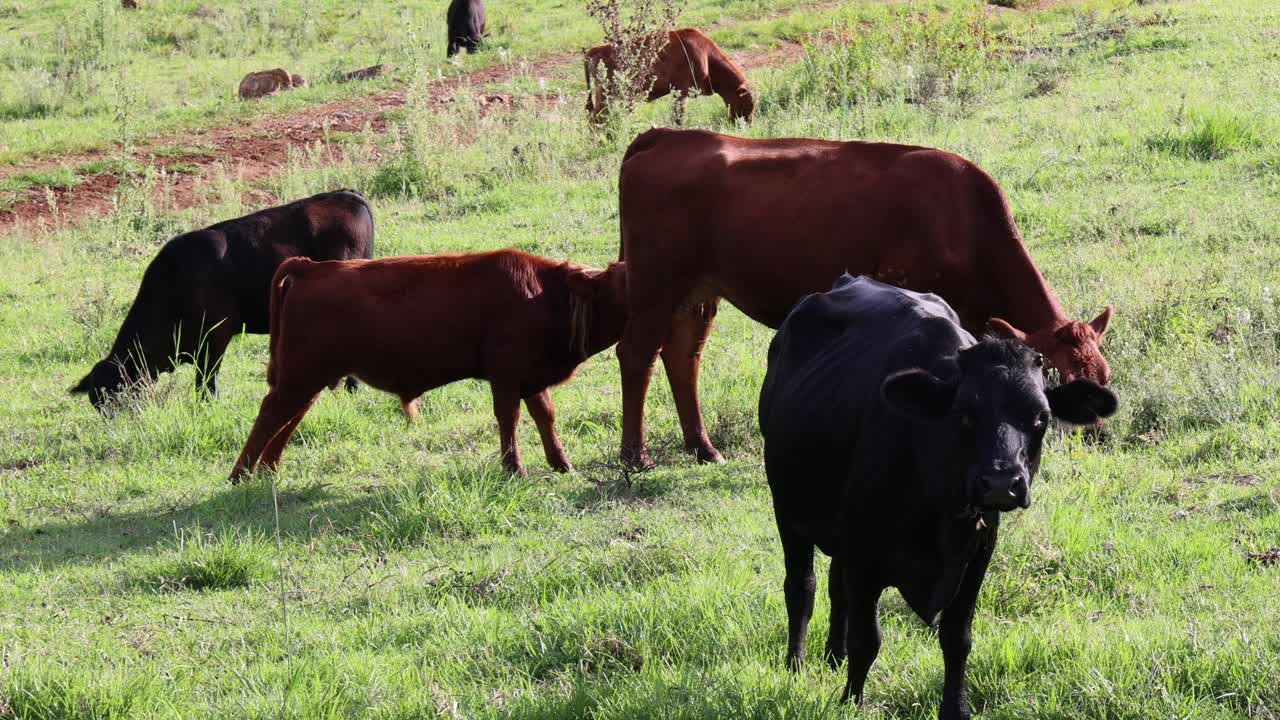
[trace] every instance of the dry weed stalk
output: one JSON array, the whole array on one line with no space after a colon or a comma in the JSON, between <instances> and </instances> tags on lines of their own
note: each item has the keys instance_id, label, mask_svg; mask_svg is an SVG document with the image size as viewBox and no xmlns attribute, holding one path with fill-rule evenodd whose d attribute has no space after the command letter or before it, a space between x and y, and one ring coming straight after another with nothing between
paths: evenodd
<instances>
[{"instance_id":1,"label":"dry weed stalk","mask_svg":"<svg viewBox=\"0 0 1280 720\"><path fill-rule=\"evenodd\" d=\"M647 99L655 80L652 71L659 53L668 41L670 32L684 7L678 0L587 0L586 11L602 26L605 42L614 48L616 69L610 73L599 67L595 68L593 82L604 91L605 101L609 106L616 106L629 115L639 104Z\"/></svg>"}]
</instances>

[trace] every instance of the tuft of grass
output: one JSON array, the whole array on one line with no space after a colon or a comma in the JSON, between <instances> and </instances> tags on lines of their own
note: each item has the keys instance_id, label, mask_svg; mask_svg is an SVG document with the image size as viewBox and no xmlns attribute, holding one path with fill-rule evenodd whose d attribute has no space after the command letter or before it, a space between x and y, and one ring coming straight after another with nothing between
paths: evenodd
<instances>
[{"instance_id":1,"label":"tuft of grass","mask_svg":"<svg viewBox=\"0 0 1280 720\"><path fill-rule=\"evenodd\" d=\"M0 683L0 718L16 720L115 720L136 717L140 706L155 692L154 683L144 676L134 673L123 677L115 673L88 673L46 665L32 658L15 658L6 679Z\"/></svg>"},{"instance_id":2,"label":"tuft of grass","mask_svg":"<svg viewBox=\"0 0 1280 720\"><path fill-rule=\"evenodd\" d=\"M158 561L141 579L141 585L159 591L198 591L246 588L265 579L269 575L271 546L265 537L252 532L229 528L217 533L207 532L197 527L179 530L170 557Z\"/></svg>"},{"instance_id":3,"label":"tuft of grass","mask_svg":"<svg viewBox=\"0 0 1280 720\"><path fill-rule=\"evenodd\" d=\"M83 180L76 172L69 168L61 167L49 170L20 172L6 178L0 178L0 191L19 192L34 187L45 187L57 189L71 188L79 184Z\"/></svg>"},{"instance_id":4,"label":"tuft of grass","mask_svg":"<svg viewBox=\"0 0 1280 720\"><path fill-rule=\"evenodd\" d=\"M506 533L527 524L531 513L547 507L548 499L542 491L528 480L512 475L496 461L476 466L449 463L440 471L427 471L412 479L391 485L382 490L368 519L366 532L369 544L380 549L393 549L426 543L433 539L454 539Z\"/></svg>"},{"instance_id":5,"label":"tuft of grass","mask_svg":"<svg viewBox=\"0 0 1280 720\"><path fill-rule=\"evenodd\" d=\"M1240 150L1261 146L1262 141L1256 120L1224 111L1194 112L1185 122L1179 122L1176 127L1162 131L1148 138L1146 145L1149 149L1188 159L1203 161L1218 160Z\"/></svg>"},{"instance_id":6,"label":"tuft of grass","mask_svg":"<svg viewBox=\"0 0 1280 720\"><path fill-rule=\"evenodd\" d=\"M948 12L915 13L904 10L894 12L878 23L850 23L837 28L833 44L814 43L808 47L799 73L775 90L773 98L764 98L767 104L776 104L784 109L797 108L812 102L831 110L888 101L921 104L943 99L966 103L986 92L996 71L990 22L981 3L966 3Z\"/></svg>"},{"instance_id":7,"label":"tuft of grass","mask_svg":"<svg viewBox=\"0 0 1280 720\"><path fill-rule=\"evenodd\" d=\"M114 175L120 177L128 175L140 175L145 171L142 165L130 159L101 159L82 164L76 167L75 172L80 175Z\"/></svg>"}]
</instances>

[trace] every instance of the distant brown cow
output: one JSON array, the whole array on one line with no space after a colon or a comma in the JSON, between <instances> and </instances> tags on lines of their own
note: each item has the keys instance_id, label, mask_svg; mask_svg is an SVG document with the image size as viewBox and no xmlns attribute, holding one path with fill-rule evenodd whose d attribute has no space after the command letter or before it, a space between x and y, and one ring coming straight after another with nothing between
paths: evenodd
<instances>
[{"instance_id":1,"label":"distant brown cow","mask_svg":"<svg viewBox=\"0 0 1280 720\"><path fill-rule=\"evenodd\" d=\"M121 5L123 9L138 9L139 6L136 0L121 0Z\"/></svg>"},{"instance_id":2,"label":"distant brown cow","mask_svg":"<svg viewBox=\"0 0 1280 720\"><path fill-rule=\"evenodd\" d=\"M720 95L728 108L731 118L750 120L754 112L755 102L744 73L705 33L693 28L670 30L669 40L658 52L652 72L654 81L647 100L652 101L674 92L680 96ZM606 94L613 85L618 66L618 48L611 43L585 50L584 64L588 93L586 108L592 121L600 121L607 110Z\"/></svg>"},{"instance_id":3,"label":"distant brown cow","mask_svg":"<svg viewBox=\"0 0 1280 720\"><path fill-rule=\"evenodd\" d=\"M244 99L250 99L270 95L293 88L295 84L306 85L300 75L292 75L285 70L280 68L270 70L250 73L243 78L239 86L239 98Z\"/></svg>"},{"instance_id":4,"label":"distant brown cow","mask_svg":"<svg viewBox=\"0 0 1280 720\"><path fill-rule=\"evenodd\" d=\"M270 358L267 375L270 388L244 449L230 474L233 483L260 464L275 469L286 443L322 389L348 374L399 396L409 419L414 417L418 397L426 391L467 377L489 380L499 427L503 461L512 471L525 474L516 439L520 401L524 401L539 430L548 463L558 472L572 469L554 429L554 410L548 388L567 380L581 362L618 341L625 317L625 266L619 262L600 272L511 250L479 254L391 258L382 260L314 262L299 258L282 263L272 282Z\"/></svg>"},{"instance_id":5,"label":"distant brown cow","mask_svg":"<svg viewBox=\"0 0 1280 720\"><path fill-rule=\"evenodd\" d=\"M988 329L1026 341L1068 380L1082 377L1106 385L1111 372L1099 349L1113 314L1109 306L1089 324L1069 319L1028 254L1002 190L991 177L968 160L940 150L891 144L800 139L750 140L701 131L656 129L640 135L625 152L620 175L621 257L628 265L628 322L618 348L623 384L623 455L633 463L648 464L642 413L654 362L660 351L682 426L685 446L704 461L722 461L705 430L696 389L700 359L721 296L758 322L777 328L801 296L829 288L842 273L861 274L910 290L940 294L957 312L964 327L974 333Z\"/></svg>"}]
</instances>

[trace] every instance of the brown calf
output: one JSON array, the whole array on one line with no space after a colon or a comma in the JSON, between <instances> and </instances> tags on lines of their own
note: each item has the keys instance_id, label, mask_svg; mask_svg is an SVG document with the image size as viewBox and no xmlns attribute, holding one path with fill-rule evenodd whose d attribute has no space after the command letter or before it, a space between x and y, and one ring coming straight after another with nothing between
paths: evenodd
<instances>
[{"instance_id":1,"label":"brown calf","mask_svg":"<svg viewBox=\"0 0 1280 720\"><path fill-rule=\"evenodd\" d=\"M411 421L423 392L467 377L490 381L504 462L514 473L526 474L517 445L516 430L522 398L538 428L549 465L560 472L572 469L554 429L554 408L547 388L566 381L586 358L614 344L621 335L625 314L625 265L616 262L603 271L559 263L510 249L482 254L408 257L366 261L315 262L299 258L283 262L273 279L268 391L245 447L229 476L234 483L261 464L272 470L278 465L283 448L320 392L347 374L399 396Z\"/></svg>"},{"instance_id":2,"label":"brown calf","mask_svg":"<svg viewBox=\"0 0 1280 720\"><path fill-rule=\"evenodd\" d=\"M1027 251L1001 188L986 172L959 156L939 150L891 144L800 139L743 139L704 131L655 129L639 135L624 154L619 185L622 258L628 265L628 321L618 349L623 385L623 456L647 465L643 421L644 403L655 358L662 355L687 447L705 462L722 460L706 434L696 391L700 358L721 297L755 320L776 329L803 295L826 290L843 272L865 275L902 288L941 295L956 311L964 328L976 334L989 330L1023 339L1069 380L1082 377L1106 385L1111 371L1099 348L1113 315L1110 306L1088 324L1068 317Z\"/></svg>"},{"instance_id":3,"label":"brown calf","mask_svg":"<svg viewBox=\"0 0 1280 720\"><path fill-rule=\"evenodd\" d=\"M251 99L269 95L298 86L305 85L305 82L300 75L292 75L282 68L278 68L270 70L250 73L244 77L239 85L238 93L241 99Z\"/></svg>"},{"instance_id":4,"label":"brown calf","mask_svg":"<svg viewBox=\"0 0 1280 720\"><path fill-rule=\"evenodd\" d=\"M670 39L658 52L652 72L654 82L646 100L653 101L674 91L679 96L718 94L722 97L732 118L750 121L754 112L755 102L744 73L705 33L693 28L670 30ZM610 43L586 50L584 62L588 92L586 108L592 121L599 122L607 111L606 92L613 87L618 66L618 48Z\"/></svg>"}]
</instances>

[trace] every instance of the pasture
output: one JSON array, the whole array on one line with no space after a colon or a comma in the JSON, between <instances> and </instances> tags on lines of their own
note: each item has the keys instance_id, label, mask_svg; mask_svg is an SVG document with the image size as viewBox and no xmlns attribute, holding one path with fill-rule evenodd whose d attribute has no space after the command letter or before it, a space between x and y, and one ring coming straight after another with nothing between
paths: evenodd
<instances>
[{"instance_id":1,"label":"pasture","mask_svg":"<svg viewBox=\"0 0 1280 720\"><path fill-rule=\"evenodd\" d=\"M232 487L226 479L265 393L266 336L236 338L223 362L220 397L198 402L190 365L132 394L110 418L65 393L107 351L149 259L170 236L281 201L346 186L366 194L375 210L377 256L513 248L601 267L618 255L616 169L628 141L647 126L671 122L669 98L596 132L584 120L581 64L518 63L597 42L598 28L577 3L530 0L490 5L491 46L454 68L444 63L442 2L369 3L344 19L336 2L223 2L218 21L259 29L247 37L205 26L193 1L153 0L131 15L104 1L80 13L69 0L0 0L0 162L24 161L145 138L378 90L326 82L251 106L232 99L242 72L281 64L352 69L380 61L401 64L406 101L386 128L332 136L340 155L299 147L280 173L247 180L210 172L195 204L174 210L162 176L125 172L109 211L40 232L20 225L0 242L0 718L927 718L936 715L943 668L936 638L891 590L882 599L883 644L860 709L837 704L845 676L820 662L828 604L819 591L806 670L787 673L783 570L754 416L771 332L723 304L703 362L702 399L712 439L729 462L703 467L684 454L666 379L657 371L647 407L655 470L629 473L618 462L621 398L616 355L604 351L552 394L574 475L550 473L527 415L519 428L530 478L509 477L500 467L488 386L459 383L424 395L417 423L406 428L397 399L375 391L326 392L299 428L278 473ZM803 43L805 48L747 68L759 102L754 125L732 126L717 97L689 101L683 123L749 136L884 140L934 146L970 157L1003 185L1034 259L1073 317L1086 320L1111 303L1117 315L1103 347L1122 406L1101 441L1053 432L1029 508L1008 517L978 604L968 682L980 718L1280 718L1280 221L1280 6L1270 0L1002 2L1018 9L962 2L807 4L794 0L691 1L678 24L705 26L730 54ZM71 37L104 43L82 51L94 86L64 91L42 79ZM502 62L516 68L500 86L459 84L445 104L432 96L438 68L459 72ZM511 97L494 108L477 100L489 92ZM172 89L186 82L199 90L178 102Z\"/></svg>"}]
</instances>

